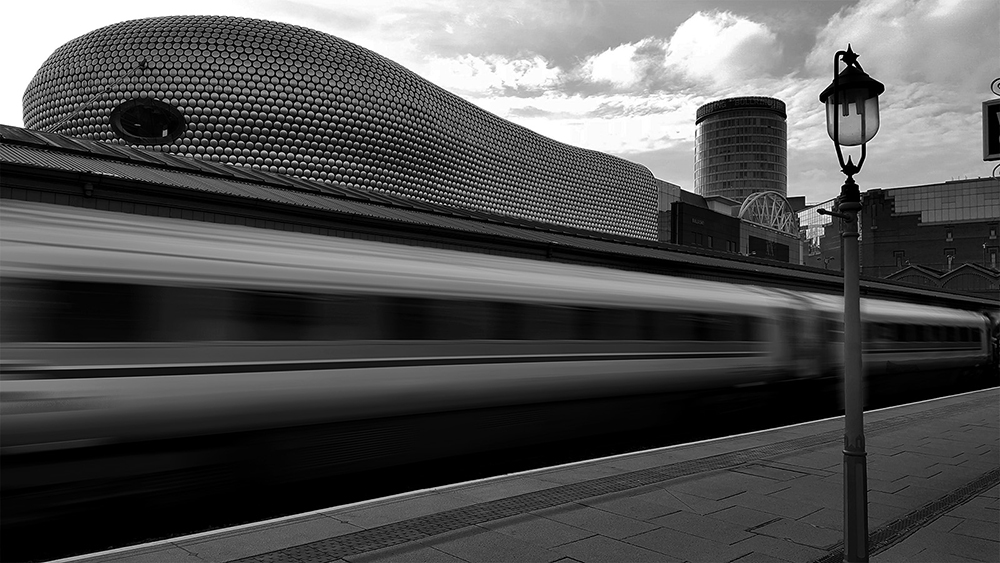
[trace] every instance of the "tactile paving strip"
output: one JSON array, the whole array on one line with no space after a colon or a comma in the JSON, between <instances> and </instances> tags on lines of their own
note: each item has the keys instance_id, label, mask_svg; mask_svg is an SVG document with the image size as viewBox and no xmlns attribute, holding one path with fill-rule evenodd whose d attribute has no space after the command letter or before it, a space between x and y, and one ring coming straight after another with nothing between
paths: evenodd
<instances>
[{"instance_id":1,"label":"tactile paving strip","mask_svg":"<svg viewBox=\"0 0 1000 563\"><path fill-rule=\"evenodd\" d=\"M575 483L449 510L241 559L239 563L268 563L278 561L316 563L400 545L412 541L424 539L478 524L608 494L621 492L681 477L717 470L727 469L753 462L827 446L842 439L842 429L776 443ZM995 404L996 393L990 393L978 399L878 421L866 425L866 434L884 433L924 420L957 415L986 404ZM933 517L924 515L906 523L911 528L920 525Z\"/></svg>"},{"instance_id":2,"label":"tactile paving strip","mask_svg":"<svg viewBox=\"0 0 1000 563\"><path fill-rule=\"evenodd\" d=\"M1000 483L1000 469L994 469L982 475L971 482L884 525L869 533L868 545L869 557L886 550L952 509L970 500L979 494ZM830 547L831 551L825 556L814 561L813 563L838 563L843 560L843 542L839 542Z\"/></svg>"}]
</instances>

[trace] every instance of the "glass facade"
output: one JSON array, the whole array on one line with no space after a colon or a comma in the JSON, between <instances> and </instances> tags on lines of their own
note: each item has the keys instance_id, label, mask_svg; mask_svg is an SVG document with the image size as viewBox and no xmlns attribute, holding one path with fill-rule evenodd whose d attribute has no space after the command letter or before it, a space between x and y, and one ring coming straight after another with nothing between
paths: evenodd
<instances>
[{"instance_id":1,"label":"glass facade","mask_svg":"<svg viewBox=\"0 0 1000 563\"><path fill-rule=\"evenodd\" d=\"M918 186L868 190L862 194L860 254L862 275L904 280L914 277L913 268L930 283L963 291L972 290L980 283L992 283L984 272L997 272L1000 238L1000 178L978 178ZM806 250L805 265L839 270L841 263L839 221L816 213L819 208L833 209L836 200L830 200L799 212ZM964 286L950 275L965 267L966 276L980 277Z\"/></svg>"},{"instance_id":2,"label":"glass facade","mask_svg":"<svg viewBox=\"0 0 1000 563\"><path fill-rule=\"evenodd\" d=\"M785 105L779 100L761 97L745 97L721 100L704 105L697 111L694 191L705 197L719 195L742 201L751 194L763 191L775 191L787 197L787 135Z\"/></svg>"},{"instance_id":3,"label":"glass facade","mask_svg":"<svg viewBox=\"0 0 1000 563\"><path fill-rule=\"evenodd\" d=\"M1000 184L997 179L985 178L952 183L929 185L885 190L886 197L894 202L894 215L915 213L920 213L920 224L947 223L996 220L1000 217Z\"/></svg>"},{"instance_id":4,"label":"glass facade","mask_svg":"<svg viewBox=\"0 0 1000 563\"><path fill-rule=\"evenodd\" d=\"M831 199L826 201L812 206L799 212L800 228L804 234L807 255L813 256L820 253L821 243L827 226L832 223L833 218L828 215L822 215L818 213L818 209L832 209L835 200Z\"/></svg>"}]
</instances>

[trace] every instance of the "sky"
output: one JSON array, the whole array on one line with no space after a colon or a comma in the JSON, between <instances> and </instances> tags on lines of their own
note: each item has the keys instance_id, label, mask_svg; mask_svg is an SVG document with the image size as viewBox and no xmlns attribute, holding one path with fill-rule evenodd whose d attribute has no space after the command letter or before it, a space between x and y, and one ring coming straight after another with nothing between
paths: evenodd
<instances>
[{"instance_id":1,"label":"sky","mask_svg":"<svg viewBox=\"0 0 1000 563\"><path fill-rule=\"evenodd\" d=\"M46 58L61 45L96 28L131 19L169 15L226 15L274 20L323 31L375 51L486 110L555 140L608 153L646 166L657 177L693 191L695 112L704 103L733 96L770 96L786 102L788 117L788 194L816 204L836 196L843 181L833 143L826 134L824 109L817 96L833 79L833 54L851 44L866 72L887 87L880 99L881 129L868 146L868 159L856 179L861 189L897 187L990 176L994 163L982 162L982 102L993 98L989 84L1000 75L1000 0L986 0L220 0L141 2L31 0L5 6L5 30L1 37L0 123L21 126L23 91Z\"/></svg>"}]
</instances>

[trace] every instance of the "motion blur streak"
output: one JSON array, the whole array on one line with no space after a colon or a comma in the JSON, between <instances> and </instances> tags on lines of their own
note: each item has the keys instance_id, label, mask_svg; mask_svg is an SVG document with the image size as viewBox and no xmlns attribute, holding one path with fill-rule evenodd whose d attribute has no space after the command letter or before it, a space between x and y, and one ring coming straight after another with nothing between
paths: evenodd
<instances>
[{"instance_id":1,"label":"motion blur streak","mask_svg":"<svg viewBox=\"0 0 1000 563\"><path fill-rule=\"evenodd\" d=\"M0 210L2 379L0 423L4 528L61 514L97 497L121 495L116 487L130 479L135 488L169 494L210 483L219 468L230 464L240 477L273 482L463 454L526 440L541 441L589 431L576 406L588 401L618 402L613 416L638 416L637 404L655 409L652 396L802 381L834 381L841 372L842 298L580 266L9 201ZM864 359L870 383L894 374L947 373L954 376L991 368L990 321L984 314L898 302L863 300ZM295 474L278 468L283 460L295 465Z\"/></svg>"}]
</instances>

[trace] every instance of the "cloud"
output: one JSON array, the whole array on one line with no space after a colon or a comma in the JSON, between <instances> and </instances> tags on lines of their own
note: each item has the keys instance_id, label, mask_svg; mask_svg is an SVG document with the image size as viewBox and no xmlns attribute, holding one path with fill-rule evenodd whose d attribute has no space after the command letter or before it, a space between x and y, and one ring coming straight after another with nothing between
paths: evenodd
<instances>
[{"instance_id":1,"label":"cloud","mask_svg":"<svg viewBox=\"0 0 1000 563\"><path fill-rule=\"evenodd\" d=\"M637 42L620 45L588 58L583 63L578 72L580 77L591 82L603 82L620 89L634 89L655 80L658 76L662 75L665 51L665 45L663 41L653 38L647 38Z\"/></svg>"},{"instance_id":2,"label":"cloud","mask_svg":"<svg viewBox=\"0 0 1000 563\"><path fill-rule=\"evenodd\" d=\"M661 93L640 97L625 93L610 93L602 95L568 95L562 92L552 91L532 98L495 97L479 99L475 102L488 111L512 120L538 133L565 143L590 149L622 155L678 146L686 154L692 155L695 110L705 99L688 96L674 96Z\"/></svg>"},{"instance_id":3,"label":"cloud","mask_svg":"<svg viewBox=\"0 0 1000 563\"><path fill-rule=\"evenodd\" d=\"M752 80L759 81L774 74L782 59L782 47L776 34L765 25L728 12L697 12L680 24L669 39L650 37L634 42L622 44L586 58L576 71L575 76L586 82L601 84L618 91L678 91L689 87L736 88Z\"/></svg>"},{"instance_id":4,"label":"cloud","mask_svg":"<svg viewBox=\"0 0 1000 563\"><path fill-rule=\"evenodd\" d=\"M500 55L489 55L483 56L463 55L451 58L433 57L422 65L419 73L425 78L456 94L478 96L500 93L511 93L521 91L537 91L551 88L558 82L561 72L558 68L552 67L545 59L538 55L525 58L510 58Z\"/></svg>"},{"instance_id":5,"label":"cloud","mask_svg":"<svg viewBox=\"0 0 1000 563\"><path fill-rule=\"evenodd\" d=\"M807 58L803 74L816 77L821 89L832 80L833 54L851 44L866 72L887 86L880 100L881 128L868 147L868 157L859 182L864 182L864 187L892 187L937 182L965 176L989 175L989 167L981 162L981 101L989 97L989 83L996 75L996 47L1000 24L1000 4L993 0L863 0L835 15L819 33L815 46ZM831 143L822 132L825 119L819 110L808 120L796 119L797 127L811 143ZM796 168L805 174L813 174L805 158L797 159ZM829 164L816 161L816 166L829 168ZM789 146L794 146L790 131Z\"/></svg>"},{"instance_id":6,"label":"cloud","mask_svg":"<svg viewBox=\"0 0 1000 563\"><path fill-rule=\"evenodd\" d=\"M780 60L782 48L777 36L764 25L727 12L698 12L678 27L670 39L665 58L667 67L690 79L703 83L707 82L720 86L733 86L744 80L770 75Z\"/></svg>"},{"instance_id":7,"label":"cloud","mask_svg":"<svg viewBox=\"0 0 1000 563\"><path fill-rule=\"evenodd\" d=\"M806 62L811 72L829 76L832 71L832 54L847 47L848 42L861 56L860 62L868 73L887 83L951 83L966 91L987 93L990 80L996 72L996 54L997 36L1000 31L1000 4L994 0L863 0L856 6L838 13L818 35L816 45Z\"/></svg>"}]
</instances>

